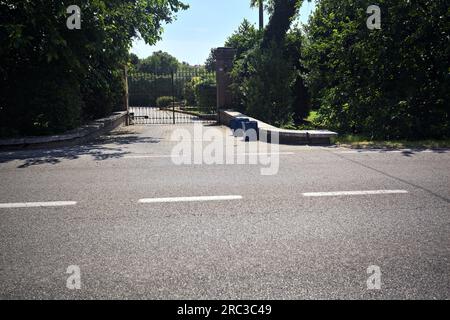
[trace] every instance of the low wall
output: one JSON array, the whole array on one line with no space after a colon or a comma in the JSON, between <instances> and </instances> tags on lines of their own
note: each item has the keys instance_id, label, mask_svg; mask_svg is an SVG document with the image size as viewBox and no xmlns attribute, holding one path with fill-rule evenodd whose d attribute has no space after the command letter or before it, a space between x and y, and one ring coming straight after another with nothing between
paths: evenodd
<instances>
[{"instance_id":1,"label":"low wall","mask_svg":"<svg viewBox=\"0 0 450 320\"><path fill-rule=\"evenodd\" d=\"M0 139L0 149L36 148L45 147L58 147L74 145L88 141L127 123L128 113L124 111L122 112L116 112L111 116L103 119L99 119L81 127L59 135L36 137L30 137L7 139Z\"/></svg>"},{"instance_id":2,"label":"low wall","mask_svg":"<svg viewBox=\"0 0 450 320\"><path fill-rule=\"evenodd\" d=\"M259 132L260 130L260 136L267 137L267 142L272 142L272 136L278 135L280 144L297 145L327 145L331 144L331 138L335 137L339 134L326 130L293 130L281 129L240 113L230 110L221 110L219 113L219 123L229 126L232 119L243 117L258 122Z\"/></svg>"}]
</instances>

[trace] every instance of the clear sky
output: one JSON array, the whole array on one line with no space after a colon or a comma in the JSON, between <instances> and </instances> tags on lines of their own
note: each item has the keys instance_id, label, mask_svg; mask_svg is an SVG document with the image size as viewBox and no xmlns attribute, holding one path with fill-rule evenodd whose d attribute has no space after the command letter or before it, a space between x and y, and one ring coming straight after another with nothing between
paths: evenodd
<instances>
[{"instance_id":1,"label":"clear sky","mask_svg":"<svg viewBox=\"0 0 450 320\"><path fill-rule=\"evenodd\" d=\"M177 19L171 24L165 26L161 41L154 46L146 45L144 41L140 40L136 40L131 51L136 54L141 58L145 58L151 55L155 51L161 50L169 53L174 56L181 62L185 61L193 65L204 63L210 52L211 48L223 46L226 40L238 27L245 17L251 22L257 24L258 20L258 8L250 8L250 0L186 0L182 2L190 5L189 9L178 14ZM305 23L310 13L314 10L315 6L313 2L309 3L306 1L301 10L300 20ZM269 20L266 16L265 23Z\"/></svg>"}]
</instances>

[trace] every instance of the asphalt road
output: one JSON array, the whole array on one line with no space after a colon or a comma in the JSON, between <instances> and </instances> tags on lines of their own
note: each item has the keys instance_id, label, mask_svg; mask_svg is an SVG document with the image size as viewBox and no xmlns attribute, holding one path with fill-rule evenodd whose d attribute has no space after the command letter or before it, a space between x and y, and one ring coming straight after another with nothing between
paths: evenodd
<instances>
[{"instance_id":1,"label":"asphalt road","mask_svg":"<svg viewBox=\"0 0 450 320\"><path fill-rule=\"evenodd\" d=\"M180 126L161 125L124 128L87 145L53 150L0 152L0 299L9 299L255 299L449 299L450 275L450 151L422 151L406 150L394 152L364 151L320 147L280 146L279 173L269 176L260 174L262 165L247 164L213 165L202 164L176 165L170 156L177 142L170 138L175 128L193 132L192 125ZM79 266L81 273L81 290L67 289L67 267ZM381 269L381 290L369 290L367 268L374 265ZM252 145L236 139L234 148ZM217 127L222 133L229 134L225 128ZM207 199L190 197L230 197Z\"/></svg>"}]
</instances>

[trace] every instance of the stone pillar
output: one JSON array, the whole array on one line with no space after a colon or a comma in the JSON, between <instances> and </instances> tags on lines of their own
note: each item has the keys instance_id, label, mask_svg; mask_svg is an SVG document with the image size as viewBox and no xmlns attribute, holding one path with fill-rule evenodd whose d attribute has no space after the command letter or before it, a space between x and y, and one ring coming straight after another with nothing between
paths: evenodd
<instances>
[{"instance_id":1,"label":"stone pillar","mask_svg":"<svg viewBox=\"0 0 450 320\"><path fill-rule=\"evenodd\" d=\"M215 50L216 66L217 93L217 107L220 116L220 110L226 109L232 107L232 96L230 88L231 80L229 74L232 68L236 50L232 48L226 48L222 47Z\"/></svg>"}]
</instances>

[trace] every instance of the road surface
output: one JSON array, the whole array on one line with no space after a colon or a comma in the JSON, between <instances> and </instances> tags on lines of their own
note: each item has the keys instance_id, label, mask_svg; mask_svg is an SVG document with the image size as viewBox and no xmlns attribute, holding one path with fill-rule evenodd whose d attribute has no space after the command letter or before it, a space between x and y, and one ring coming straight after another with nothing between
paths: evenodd
<instances>
[{"instance_id":1,"label":"road surface","mask_svg":"<svg viewBox=\"0 0 450 320\"><path fill-rule=\"evenodd\" d=\"M246 164L214 165L201 164L179 165L174 163L171 154L177 142L170 138L176 128L193 132L192 125L179 126L161 125L123 128L86 145L55 150L0 152L0 298L41 299L132 299L419 299L450 298L450 151L359 151L329 147L280 146L279 172L275 175L261 175L261 165ZM79 266L81 290L70 290L67 286L69 266ZM378 266L381 289L368 288L369 266ZM216 127L224 134L230 134L224 127ZM235 148L243 145L240 139L236 139Z\"/></svg>"}]
</instances>

